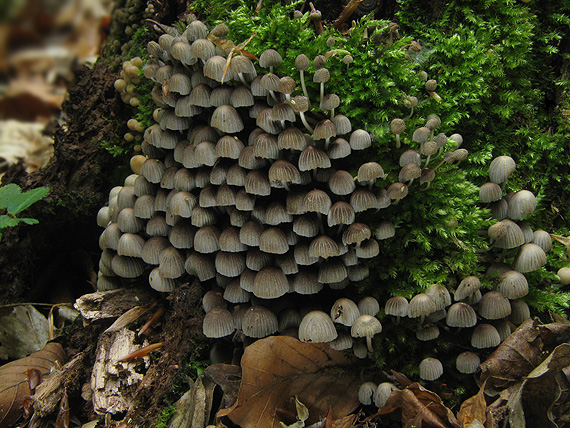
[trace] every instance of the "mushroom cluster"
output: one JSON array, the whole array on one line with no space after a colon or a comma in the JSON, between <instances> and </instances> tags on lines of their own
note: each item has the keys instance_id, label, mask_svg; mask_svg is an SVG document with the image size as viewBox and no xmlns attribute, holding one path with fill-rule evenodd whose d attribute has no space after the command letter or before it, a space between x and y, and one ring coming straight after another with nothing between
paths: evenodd
<instances>
[{"instance_id":1,"label":"mushroom cluster","mask_svg":"<svg viewBox=\"0 0 570 428\"><path fill-rule=\"evenodd\" d=\"M397 324L403 316L419 319L416 334L417 339L421 341L436 340L440 334L440 326L445 325L445 329L470 329L470 347L475 350L497 347L515 328L531 316L527 303L520 299L528 294L529 286L525 273L535 271L546 264L546 252L552 248L551 235L541 230L533 231L524 219L533 212L537 204L534 195L525 189L503 196L504 188L508 177L515 169L515 162L510 156L500 156L491 162L489 172L491 181L482 185L480 189L480 202L489 206L493 217L498 221L488 228L490 254L494 248L499 249L496 261L490 264L484 279L492 285L492 290L482 287L481 278L475 275L465 276L451 294L445 285L434 284L422 293L415 295L410 301L400 296L390 298L385 305L385 313L393 317ZM456 367L459 372L469 374L475 372L479 365L479 357L473 351L466 351L457 356ZM420 377L425 380L435 380L443 374L442 365L435 359L430 357L423 360L420 366Z\"/></svg>"},{"instance_id":2,"label":"mushroom cluster","mask_svg":"<svg viewBox=\"0 0 570 428\"><path fill-rule=\"evenodd\" d=\"M370 225L358 220L361 213L380 210L408 194L402 182L397 192L372 186L385 175L377 162L365 162L355 173L344 168L351 153L369 148L373 138L363 129L353 129L348 117L335 113L341 98L325 91L329 75L324 57L316 59L313 80L319 84L319 93L313 101L320 106L316 115L307 96L295 94L298 83L290 76L281 77L273 72L282 62L279 52L269 49L260 54L259 65L265 70L260 75L249 58L216 41L225 40L228 28L221 24L211 31L196 19L181 33L170 27L160 27L167 32L148 44L149 59L144 67L144 76L156 83L151 95L157 106L153 116L156 123L144 130L142 153L131 160L132 175L110 192L108 205L100 210L97 223L105 229L99 241L103 252L99 263L98 290L119 287L125 280L147 278L151 288L168 293L191 276L212 287L203 300L205 310L204 333L209 337L223 337L240 328L246 336L258 338L291 328L299 328L299 337L307 342L331 341L338 336L331 317L323 311L310 311L302 318L295 304L285 302L290 294L312 296L326 287L338 290L369 276L365 261L379 254L379 245ZM382 329L374 315L380 310L377 301L374 309L354 312L350 321L344 321L344 309L332 308L343 315L337 322L352 327L352 336L366 338L366 349L371 350L371 337ZM302 54L297 61L303 88L309 60ZM138 63L128 62L122 75L134 76ZM122 79L116 85L123 94L129 83ZM379 227L378 240L394 235L385 232Z\"/></svg>"},{"instance_id":3,"label":"mushroom cluster","mask_svg":"<svg viewBox=\"0 0 570 428\"><path fill-rule=\"evenodd\" d=\"M99 291L119 287L130 281L147 281L154 290L170 292L193 276L211 289L203 295L204 335L213 338L227 337L237 330L254 339L281 332L309 342L330 342L334 349L350 349L362 359L372 351L372 337L381 331L379 302L369 296L356 303L346 298L323 304L299 299L308 295L322 295L321 290L341 290L369 276L368 261L380 253L381 242L397 233L384 210L409 194L413 182L416 190L429 187L441 164L458 164L468 156L459 133L449 137L435 132L442 122L433 114L410 136L414 149L402 150L397 181L390 182L381 165L373 161L354 166L372 144L372 136L364 129L354 129L349 118L337 112L342 98L327 91L330 76L325 55L311 60L303 54L295 58L296 76L278 76L282 56L272 48L260 53L258 67L227 38L228 28L223 23L210 30L196 19L182 31L161 25L162 36L148 44L149 59L142 69L145 77L156 83L150 95L157 107L153 114L154 124L144 129L140 154L131 159L132 175L110 192L108 204L99 211L98 224L105 229L100 238L101 255L97 285ZM408 302L403 296L387 300L384 313L397 318L414 317L420 320L416 335L420 341L433 340L439 336L438 322L443 320L451 328L474 327L480 317L490 321L476 326L472 347L496 346L496 338L474 339L492 328L502 337L508 329L497 324L524 303L512 303L528 291L516 275L527 258L522 258L493 291L481 296L477 277L466 277L455 292L455 304L445 285L434 285ZM126 101L133 105L129 79L138 79L141 61L134 59L123 66L122 80L115 85ZM390 127L399 150L407 121L395 118ZM512 210L528 216L530 203L525 195L514 198ZM501 193L506 177L492 175ZM485 301L503 295L501 302L487 304L496 309L486 309ZM139 121L128 124L132 131L143 132ZM311 94L305 80L312 78L316 92Z\"/></svg>"}]
</instances>

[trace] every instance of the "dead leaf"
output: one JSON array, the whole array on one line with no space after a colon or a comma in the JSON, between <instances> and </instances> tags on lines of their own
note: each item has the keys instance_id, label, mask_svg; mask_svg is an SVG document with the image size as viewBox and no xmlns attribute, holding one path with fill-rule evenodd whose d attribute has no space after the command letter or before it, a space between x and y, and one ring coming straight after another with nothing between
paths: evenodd
<instances>
[{"instance_id":1,"label":"dead leaf","mask_svg":"<svg viewBox=\"0 0 570 428\"><path fill-rule=\"evenodd\" d=\"M487 405L484 394L485 385L486 381L484 381L478 393L464 401L461 405L457 417L458 421L462 426L467 427L471 425L475 421L479 421L480 425L486 423L486 413Z\"/></svg>"},{"instance_id":2,"label":"dead leaf","mask_svg":"<svg viewBox=\"0 0 570 428\"><path fill-rule=\"evenodd\" d=\"M294 403L291 399L296 395L309 411L308 423L314 423L327 414L328 409L332 406L334 418L338 419L350 413L359 405L358 396L358 383L355 375L345 367L352 363L347 354L331 349L328 343L321 344L303 343L294 338L286 336L272 336L258 341L247 347L241 361L242 379L237 401L232 407L218 411L218 416L228 416L235 423L244 428L281 428L275 412L278 407L295 413Z\"/></svg>"},{"instance_id":3,"label":"dead leaf","mask_svg":"<svg viewBox=\"0 0 570 428\"><path fill-rule=\"evenodd\" d=\"M391 393L386 403L376 414L365 419L367 421L381 415L385 415L400 410L403 426L408 426L442 428L459 428L460 425L450 409L443 405L441 398L436 394L426 389L416 382L401 390L396 390Z\"/></svg>"},{"instance_id":4,"label":"dead leaf","mask_svg":"<svg viewBox=\"0 0 570 428\"><path fill-rule=\"evenodd\" d=\"M570 325L558 323L542 324L536 319L529 319L522 324L508 337L497 348L480 367L481 371L480 381L487 379L485 392L490 395L496 395L502 390L519 381L541 363L551 347L567 339L570 334Z\"/></svg>"},{"instance_id":5,"label":"dead leaf","mask_svg":"<svg viewBox=\"0 0 570 428\"><path fill-rule=\"evenodd\" d=\"M61 364L65 359L65 354L61 345L57 343L52 342L47 344L44 348L26 357L6 364L0 367L0 426L11 426L21 416L24 397L31 394L26 372L30 369L36 369L40 371L43 377L49 374L50 370L57 362Z\"/></svg>"},{"instance_id":6,"label":"dead leaf","mask_svg":"<svg viewBox=\"0 0 570 428\"><path fill-rule=\"evenodd\" d=\"M40 350L45 346L48 341L48 322L45 316L38 311L33 306L24 304L7 308L1 308L0 313L0 359L16 359L25 357L33 352Z\"/></svg>"},{"instance_id":7,"label":"dead leaf","mask_svg":"<svg viewBox=\"0 0 570 428\"><path fill-rule=\"evenodd\" d=\"M556 427L553 415L551 413L551 408L558 400L563 392L566 388L566 381L562 386L557 378L561 373L563 368L570 366L570 344L566 343L560 345L549 355L547 359L529 374L523 382L518 394L513 395L509 400L508 405L512 410L510 417L511 426L524 427L521 423L522 420L528 427ZM518 425L513 425L513 421L517 421Z\"/></svg>"}]
</instances>

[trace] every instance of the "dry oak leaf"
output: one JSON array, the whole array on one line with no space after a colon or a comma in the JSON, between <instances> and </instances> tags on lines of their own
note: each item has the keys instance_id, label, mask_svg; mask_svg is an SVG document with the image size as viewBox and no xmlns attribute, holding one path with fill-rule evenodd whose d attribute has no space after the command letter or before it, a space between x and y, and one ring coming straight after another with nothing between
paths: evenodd
<instances>
[{"instance_id":1,"label":"dry oak leaf","mask_svg":"<svg viewBox=\"0 0 570 428\"><path fill-rule=\"evenodd\" d=\"M14 424L22 414L22 407L25 396L29 396L31 393L27 377L27 369L36 369L40 371L43 377L50 373L52 367L56 365L56 361L60 364L65 363L65 353L60 343L50 342L41 349L27 357L10 362L0 367L0 427L8 427Z\"/></svg>"},{"instance_id":2,"label":"dry oak leaf","mask_svg":"<svg viewBox=\"0 0 570 428\"><path fill-rule=\"evenodd\" d=\"M474 421L478 421L482 426L486 421L487 405L484 394L485 382L483 382L478 393L464 401L461 405L457 418L462 427L469 427Z\"/></svg>"},{"instance_id":3,"label":"dry oak leaf","mask_svg":"<svg viewBox=\"0 0 570 428\"><path fill-rule=\"evenodd\" d=\"M376 414L369 417L365 420L370 420L379 416L393 413L394 411L401 410L402 426L406 427L410 426L420 426L424 428L460 428L460 425L450 409L443 405L441 398L433 392L426 389L416 382L401 390L393 391L389 397L386 403Z\"/></svg>"},{"instance_id":4,"label":"dry oak leaf","mask_svg":"<svg viewBox=\"0 0 570 428\"><path fill-rule=\"evenodd\" d=\"M357 375L347 367L353 362L344 352L332 350L328 343L305 343L288 336L273 336L257 341L246 348L241 361L242 379L236 403L229 408L220 410L216 416L227 416L235 423L244 428L281 428L279 419L276 415L276 408L295 413L294 397L296 396L309 410L308 424L315 423L325 416L331 406L334 420L345 417L359 406Z\"/></svg>"},{"instance_id":5,"label":"dry oak leaf","mask_svg":"<svg viewBox=\"0 0 570 428\"><path fill-rule=\"evenodd\" d=\"M481 373L480 381L487 380L485 392L490 395L496 395L502 390L507 388L514 383L520 380L540 364L547 355L547 348L561 339L565 339L570 331L570 326L558 323L542 324L538 319L529 319L522 324L508 337L498 347L480 366Z\"/></svg>"}]
</instances>

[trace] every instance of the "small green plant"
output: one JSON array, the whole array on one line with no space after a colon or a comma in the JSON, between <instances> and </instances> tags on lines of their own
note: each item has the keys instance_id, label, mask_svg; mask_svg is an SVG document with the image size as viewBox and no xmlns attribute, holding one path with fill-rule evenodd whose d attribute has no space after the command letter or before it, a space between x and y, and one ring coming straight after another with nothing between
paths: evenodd
<instances>
[{"instance_id":1,"label":"small green plant","mask_svg":"<svg viewBox=\"0 0 570 428\"><path fill-rule=\"evenodd\" d=\"M17 185L12 183L0 188L0 210L7 210L4 214L0 215L0 230L9 227L13 227L21 223L31 225L39 223L38 219L17 217L18 214L36 202L44 198L49 192L49 187L41 187L27 191L22 193L21 188ZM2 236L0 232L0 240Z\"/></svg>"}]
</instances>

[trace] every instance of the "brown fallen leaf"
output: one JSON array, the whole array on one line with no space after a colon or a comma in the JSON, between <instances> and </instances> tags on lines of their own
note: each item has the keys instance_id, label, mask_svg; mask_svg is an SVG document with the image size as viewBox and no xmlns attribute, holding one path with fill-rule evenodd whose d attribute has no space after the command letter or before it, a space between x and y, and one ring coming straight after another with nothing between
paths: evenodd
<instances>
[{"instance_id":1,"label":"brown fallen leaf","mask_svg":"<svg viewBox=\"0 0 570 428\"><path fill-rule=\"evenodd\" d=\"M416 382L401 390L396 390L392 392L386 403L376 414L366 418L365 422L379 416L389 414L399 410L401 412L402 426L409 426L439 428L458 428L462 425L460 425L450 409L443 405L441 398L436 394L426 389Z\"/></svg>"},{"instance_id":2,"label":"brown fallen leaf","mask_svg":"<svg viewBox=\"0 0 570 428\"><path fill-rule=\"evenodd\" d=\"M567 338L570 333L570 325L558 323L542 324L538 319L529 319L522 324L508 337L497 348L480 367L481 372L480 381L487 380L485 392L490 395L496 395L502 390L519 381L542 362L550 348L561 340Z\"/></svg>"},{"instance_id":3,"label":"brown fallen leaf","mask_svg":"<svg viewBox=\"0 0 570 428\"><path fill-rule=\"evenodd\" d=\"M304 343L294 338L286 336L272 336L258 341L247 347L241 361L242 373L242 380L236 403L228 409L223 409L218 412L218 417L227 416L243 428L281 428L275 409L284 409L295 414L294 399L295 395L309 409L308 424L316 422L325 416L331 406L334 419L343 418L359 406L357 375L348 369L352 361L345 353L331 349L328 343L321 344Z\"/></svg>"},{"instance_id":4,"label":"brown fallen leaf","mask_svg":"<svg viewBox=\"0 0 570 428\"><path fill-rule=\"evenodd\" d=\"M570 344L566 343L560 345L537 367L525 378L517 394L512 395L509 400L508 405L512 410L509 421L519 421L517 425L511 426L524 427L539 427L543 428L558 427L551 412L553 406L567 389L567 381L561 384L559 376L563 374L562 370L570 365Z\"/></svg>"},{"instance_id":5,"label":"brown fallen leaf","mask_svg":"<svg viewBox=\"0 0 570 428\"><path fill-rule=\"evenodd\" d=\"M65 353L62 347L59 343L51 342L44 346L44 348L34 353L29 356L6 364L0 367L0 426L10 426L14 424L22 414L22 408L25 397L31 394L27 377L27 370L32 369L38 369L44 377L49 373L51 368L57 364L62 364L65 360Z\"/></svg>"},{"instance_id":6,"label":"brown fallen leaf","mask_svg":"<svg viewBox=\"0 0 570 428\"><path fill-rule=\"evenodd\" d=\"M457 417L458 422L464 427L468 427L473 422L477 420L483 425L486 421L487 404L485 398L484 391L486 382L484 381L480 388L479 392L475 395L469 398L462 403Z\"/></svg>"}]
</instances>

